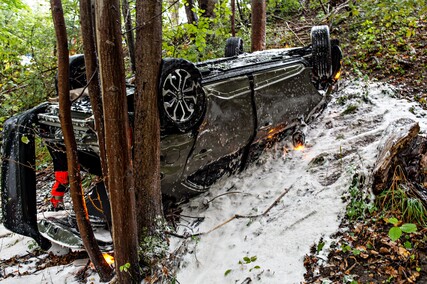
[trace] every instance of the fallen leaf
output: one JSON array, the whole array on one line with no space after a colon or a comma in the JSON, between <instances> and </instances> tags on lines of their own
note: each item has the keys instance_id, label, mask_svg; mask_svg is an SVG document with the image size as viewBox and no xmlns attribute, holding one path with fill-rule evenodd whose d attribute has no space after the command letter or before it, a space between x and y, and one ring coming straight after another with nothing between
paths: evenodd
<instances>
[{"instance_id":1,"label":"fallen leaf","mask_svg":"<svg viewBox=\"0 0 427 284\"><path fill-rule=\"evenodd\" d=\"M381 247L379 251L379 253L384 254L389 254L390 252L390 250L389 249L385 247Z\"/></svg>"},{"instance_id":2,"label":"fallen leaf","mask_svg":"<svg viewBox=\"0 0 427 284\"><path fill-rule=\"evenodd\" d=\"M361 256L364 260L365 259L369 258L369 255L366 253L361 252L360 254L360 258Z\"/></svg>"},{"instance_id":3,"label":"fallen leaf","mask_svg":"<svg viewBox=\"0 0 427 284\"><path fill-rule=\"evenodd\" d=\"M398 254L403 257L406 258L408 258L410 256L410 252L406 249L402 247L399 247L398 250Z\"/></svg>"}]
</instances>

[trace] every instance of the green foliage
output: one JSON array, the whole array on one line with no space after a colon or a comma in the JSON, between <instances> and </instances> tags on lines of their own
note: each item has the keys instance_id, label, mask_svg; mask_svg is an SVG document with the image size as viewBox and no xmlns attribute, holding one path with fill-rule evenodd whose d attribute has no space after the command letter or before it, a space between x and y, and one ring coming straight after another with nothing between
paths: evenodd
<instances>
[{"instance_id":1,"label":"green foliage","mask_svg":"<svg viewBox=\"0 0 427 284\"><path fill-rule=\"evenodd\" d=\"M351 220L358 220L362 219L363 220L368 213L371 213L377 209L369 200L365 195L361 189L363 185L364 181L364 177L357 174L354 174L352 182L349 188L349 201L346 209L346 213L347 217Z\"/></svg>"},{"instance_id":2,"label":"green foliage","mask_svg":"<svg viewBox=\"0 0 427 284\"><path fill-rule=\"evenodd\" d=\"M42 140L40 137L36 136L35 141L36 162L36 171L41 170L47 167L48 165L52 165L52 159L49 153L46 145Z\"/></svg>"},{"instance_id":3,"label":"green foliage","mask_svg":"<svg viewBox=\"0 0 427 284\"><path fill-rule=\"evenodd\" d=\"M267 1L267 14L273 16L285 18L289 18L292 15L297 12L301 9L301 6L300 1L294 0L269 0L271 1Z\"/></svg>"},{"instance_id":4,"label":"green foliage","mask_svg":"<svg viewBox=\"0 0 427 284\"><path fill-rule=\"evenodd\" d=\"M199 8L194 8L199 18L198 23L184 23L177 25L169 18L167 13L163 14L163 57L180 57L195 62L219 57L223 57L226 39L231 36L230 33L231 30L230 21L231 12L227 1L221 0L215 6L214 10L216 17L212 18L201 17L202 12ZM247 33L241 31L238 36L247 39Z\"/></svg>"},{"instance_id":5,"label":"green foliage","mask_svg":"<svg viewBox=\"0 0 427 284\"><path fill-rule=\"evenodd\" d=\"M139 250L138 254L140 259L147 265L151 266L166 256L168 249L168 245L165 238L164 232L169 230L166 222L159 216L155 221L155 228L154 232L150 233L147 229L142 232L143 236L143 240L139 246Z\"/></svg>"},{"instance_id":6,"label":"green foliage","mask_svg":"<svg viewBox=\"0 0 427 284\"><path fill-rule=\"evenodd\" d=\"M33 240L32 240L28 242L27 245L29 251L31 251L35 250L40 249L38 243Z\"/></svg>"},{"instance_id":7,"label":"green foliage","mask_svg":"<svg viewBox=\"0 0 427 284\"><path fill-rule=\"evenodd\" d=\"M125 263L125 264L119 267L120 272L128 272L131 266L130 263Z\"/></svg>"},{"instance_id":8,"label":"green foliage","mask_svg":"<svg viewBox=\"0 0 427 284\"><path fill-rule=\"evenodd\" d=\"M55 39L51 15L46 5L33 10L18 0L9 0L0 4L0 60L3 64L0 64L0 131L5 120L16 113L34 106L50 97L55 95L54 82L56 70ZM81 50L76 46L81 46L79 40L78 4L78 0L63 1L66 21L70 40L69 44L71 51L78 52Z\"/></svg>"},{"instance_id":9,"label":"green foliage","mask_svg":"<svg viewBox=\"0 0 427 284\"><path fill-rule=\"evenodd\" d=\"M256 256L249 257L245 256L244 258L243 256L243 263L240 259L238 263L241 264L249 264L254 262L258 259L257 258Z\"/></svg>"},{"instance_id":10,"label":"green foliage","mask_svg":"<svg viewBox=\"0 0 427 284\"><path fill-rule=\"evenodd\" d=\"M354 256L356 256L360 255L361 251L358 249L352 248L349 244L345 243L344 243L342 244L341 245L341 249L343 253L351 252Z\"/></svg>"},{"instance_id":11,"label":"green foliage","mask_svg":"<svg viewBox=\"0 0 427 284\"><path fill-rule=\"evenodd\" d=\"M317 245L316 252L319 253L324 247L326 243L321 239Z\"/></svg>"},{"instance_id":12,"label":"green foliage","mask_svg":"<svg viewBox=\"0 0 427 284\"><path fill-rule=\"evenodd\" d=\"M417 226L414 224L410 223L406 223L399 226L399 220L393 217L388 219L387 218L387 222L393 224L393 227L389 230L388 235L392 241L396 241L397 240L401 237L403 233L413 233L417 231ZM409 246L409 245L405 243L405 247Z\"/></svg>"},{"instance_id":13,"label":"green foliage","mask_svg":"<svg viewBox=\"0 0 427 284\"><path fill-rule=\"evenodd\" d=\"M427 226L427 210L421 200L414 196L412 196L411 192L407 184L403 183L399 184L394 183L390 189L384 191L378 196L377 201L378 206L385 211L395 212L399 214L401 219L405 222L411 223L415 223L425 227Z\"/></svg>"},{"instance_id":14,"label":"green foliage","mask_svg":"<svg viewBox=\"0 0 427 284\"><path fill-rule=\"evenodd\" d=\"M357 111L358 107L357 105L351 104L341 113L342 116L355 113Z\"/></svg>"},{"instance_id":15,"label":"green foliage","mask_svg":"<svg viewBox=\"0 0 427 284\"><path fill-rule=\"evenodd\" d=\"M2 2L0 2L0 9L3 10L15 10L24 9L28 9L28 6L24 4L21 0L2 0Z\"/></svg>"},{"instance_id":16,"label":"green foliage","mask_svg":"<svg viewBox=\"0 0 427 284\"><path fill-rule=\"evenodd\" d=\"M246 256L239 260L238 263L240 266L240 270L243 270L245 267L246 269L248 265L253 264L257 261L257 256L251 256L253 257ZM258 265L254 265L253 267L249 268L249 272L252 272L253 270L257 270L262 268ZM228 276L233 270L232 269L228 269L224 272L224 276Z\"/></svg>"},{"instance_id":17,"label":"green foliage","mask_svg":"<svg viewBox=\"0 0 427 284\"><path fill-rule=\"evenodd\" d=\"M422 36L423 31L421 27L427 11L424 0L374 0L372 1L360 0L349 2L349 8L347 12L333 15L332 24L338 26L343 22L349 23L349 33L350 37L347 43L342 45L345 49L349 49L348 55L345 60L346 65L350 65L354 68L359 69L381 69L384 73L395 74L395 73L402 74L406 72L405 68L396 60L396 56L403 58L407 61L411 62L416 60L416 55L413 50L419 46L412 46L407 44L408 39L418 36Z\"/></svg>"}]
</instances>

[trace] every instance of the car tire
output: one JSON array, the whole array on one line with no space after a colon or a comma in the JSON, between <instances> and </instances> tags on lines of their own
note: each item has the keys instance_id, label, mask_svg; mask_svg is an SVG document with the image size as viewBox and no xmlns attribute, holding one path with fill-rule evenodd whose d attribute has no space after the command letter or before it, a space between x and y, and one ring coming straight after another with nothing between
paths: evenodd
<instances>
[{"instance_id":1,"label":"car tire","mask_svg":"<svg viewBox=\"0 0 427 284\"><path fill-rule=\"evenodd\" d=\"M86 72L85 67L84 56L83 54L80 54L76 55L70 56L69 61L69 74L70 90L81 88L85 86L86 86L87 82L86 77ZM58 93L58 72L55 77L55 88Z\"/></svg>"},{"instance_id":2,"label":"car tire","mask_svg":"<svg viewBox=\"0 0 427 284\"><path fill-rule=\"evenodd\" d=\"M329 30L328 26L314 26L311 31L312 49L313 71L315 77L320 80L324 80L329 79L332 75L332 63L331 46Z\"/></svg>"},{"instance_id":3,"label":"car tire","mask_svg":"<svg viewBox=\"0 0 427 284\"><path fill-rule=\"evenodd\" d=\"M69 62L69 68L70 90L84 87L87 85L86 74L84 55L80 54L79 55L75 55L70 57Z\"/></svg>"},{"instance_id":4,"label":"car tire","mask_svg":"<svg viewBox=\"0 0 427 284\"><path fill-rule=\"evenodd\" d=\"M231 37L226 40L225 53L225 57L233 57L239 55L243 53L243 42L242 38L238 37Z\"/></svg>"},{"instance_id":5,"label":"car tire","mask_svg":"<svg viewBox=\"0 0 427 284\"><path fill-rule=\"evenodd\" d=\"M206 101L205 94L201 86L201 72L195 67L193 63L183 59L165 59L163 63L159 87L159 109L162 129L183 132L187 132L195 128L201 121L204 115L206 108Z\"/></svg>"}]
</instances>

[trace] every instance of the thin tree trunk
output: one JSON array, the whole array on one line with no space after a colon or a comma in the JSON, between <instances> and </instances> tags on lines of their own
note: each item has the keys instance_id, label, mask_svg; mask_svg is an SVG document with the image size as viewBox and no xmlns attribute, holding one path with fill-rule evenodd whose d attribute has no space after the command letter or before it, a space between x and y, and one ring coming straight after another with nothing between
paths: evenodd
<instances>
[{"instance_id":1,"label":"thin tree trunk","mask_svg":"<svg viewBox=\"0 0 427 284\"><path fill-rule=\"evenodd\" d=\"M167 2L169 12L171 17L171 21L173 24L174 25L179 25L179 0L168 0L168 4Z\"/></svg>"},{"instance_id":2,"label":"thin tree trunk","mask_svg":"<svg viewBox=\"0 0 427 284\"><path fill-rule=\"evenodd\" d=\"M247 23L247 21L242 10L241 5L240 6L239 0L236 0L236 4L239 14L240 20L245 26Z\"/></svg>"},{"instance_id":3,"label":"thin tree trunk","mask_svg":"<svg viewBox=\"0 0 427 284\"><path fill-rule=\"evenodd\" d=\"M197 24L198 20L197 14L194 11L194 6L195 8L194 1L195 0L187 0L187 5L185 5L185 10L187 18L187 22Z\"/></svg>"},{"instance_id":4,"label":"thin tree trunk","mask_svg":"<svg viewBox=\"0 0 427 284\"><path fill-rule=\"evenodd\" d=\"M94 115L95 127L97 132L103 178L108 193L108 172L105 149L105 134L103 118L102 100L99 82L99 76L97 64L97 58L95 34L94 21L94 8L91 3L91 0L80 0L80 9L81 29L86 70L86 78L88 78L88 87L92 110Z\"/></svg>"},{"instance_id":5,"label":"thin tree trunk","mask_svg":"<svg viewBox=\"0 0 427 284\"><path fill-rule=\"evenodd\" d=\"M137 94L135 97L135 120L134 135L139 138L134 140L134 167L138 226L139 230L140 242L143 240L144 234L149 234L153 233L156 226L156 219L162 216L162 209L160 185L160 126L158 108L158 85L161 67L162 26L161 13L161 0L146 0L137 2L137 22L139 25L136 34L138 44L136 52L137 65L136 78ZM144 21L144 19L150 19L150 21Z\"/></svg>"},{"instance_id":6,"label":"thin tree trunk","mask_svg":"<svg viewBox=\"0 0 427 284\"><path fill-rule=\"evenodd\" d=\"M58 86L61 126L64 138L66 148L69 177L70 190L79 231L85 248L88 253L91 260L100 276L101 281L105 282L110 280L112 276L112 269L106 262L99 248L94 236L90 223L84 198L84 194L81 185L81 178L78 164L77 149L76 141L74 135L71 117L71 104L69 94L69 60L66 29L61 0L51 0L51 8L58 45Z\"/></svg>"},{"instance_id":7,"label":"thin tree trunk","mask_svg":"<svg viewBox=\"0 0 427 284\"><path fill-rule=\"evenodd\" d=\"M126 40L129 52L130 59L132 72L136 72L135 55L135 45L133 28L132 23L132 19L128 0L121 0L122 2L122 12L124 20L125 29L126 35Z\"/></svg>"},{"instance_id":8,"label":"thin tree trunk","mask_svg":"<svg viewBox=\"0 0 427 284\"><path fill-rule=\"evenodd\" d=\"M236 6L235 4L235 0L231 0L231 31L232 37L235 37L235 10Z\"/></svg>"},{"instance_id":9,"label":"thin tree trunk","mask_svg":"<svg viewBox=\"0 0 427 284\"><path fill-rule=\"evenodd\" d=\"M135 212L135 195L133 186L130 132L127 109L124 60L123 62L122 40L120 22L120 11L119 0L98 0L96 4L97 45L104 112L105 137L108 171L109 175L108 180L113 227L113 238L115 257L115 266L119 283L138 283L140 277L138 261L138 242ZM127 264L131 265L128 269L119 269Z\"/></svg>"},{"instance_id":10,"label":"thin tree trunk","mask_svg":"<svg viewBox=\"0 0 427 284\"><path fill-rule=\"evenodd\" d=\"M202 16L205 17L211 18L215 17L215 15L214 11L215 5L218 1L219 0L199 0L199 8L203 10Z\"/></svg>"},{"instance_id":11,"label":"thin tree trunk","mask_svg":"<svg viewBox=\"0 0 427 284\"><path fill-rule=\"evenodd\" d=\"M266 4L265 0L252 0L251 4L252 16L252 22L251 45L251 51L257 51L265 49L266 33Z\"/></svg>"}]
</instances>

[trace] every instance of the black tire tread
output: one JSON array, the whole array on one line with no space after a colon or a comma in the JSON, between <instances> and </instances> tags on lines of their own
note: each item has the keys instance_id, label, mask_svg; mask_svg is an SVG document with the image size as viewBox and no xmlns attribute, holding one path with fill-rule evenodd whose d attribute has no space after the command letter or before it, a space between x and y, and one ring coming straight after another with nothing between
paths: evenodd
<instances>
[{"instance_id":1,"label":"black tire tread","mask_svg":"<svg viewBox=\"0 0 427 284\"><path fill-rule=\"evenodd\" d=\"M313 66L313 73L317 78L322 80L331 78L332 73L332 67L331 44L330 39L329 30L328 26L314 26L311 31L312 48Z\"/></svg>"},{"instance_id":2,"label":"black tire tread","mask_svg":"<svg viewBox=\"0 0 427 284\"><path fill-rule=\"evenodd\" d=\"M242 38L238 37L231 37L226 40L225 52L224 55L226 57L233 57L239 55L243 53L243 42Z\"/></svg>"}]
</instances>

